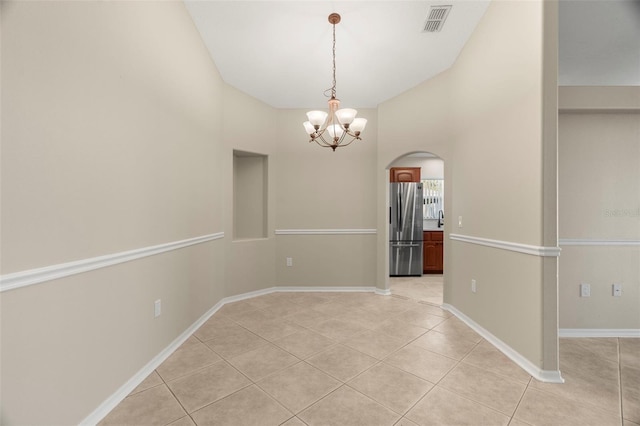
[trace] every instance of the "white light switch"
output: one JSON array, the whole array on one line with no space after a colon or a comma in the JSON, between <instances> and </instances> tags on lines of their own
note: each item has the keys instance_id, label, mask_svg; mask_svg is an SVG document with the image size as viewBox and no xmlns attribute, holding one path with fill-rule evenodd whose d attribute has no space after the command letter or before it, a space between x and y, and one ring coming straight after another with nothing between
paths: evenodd
<instances>
[{"instance_id":1,"label":"white light switch","mask_svg":"<svg viewBox=\"0 0 640 426\"><path fill-rule=\"evenodd\" d=\"M292 257L287 257L286 260L286 265L287 267L291 267L293 266L293 262Z\"/></svg>"},{"instance_id":2,"label":"white light switch","mask_svg":"<svg viewBox=\"0 0 640 426\"><path fill-rule=\"evenodd\" d=\"M622 284L613 284L612 287L612 295L616 297L621 297L622 295Z\"/></svg>"},{"instance_id":3,"label":"white light switch","mask_svg":"<svg viewBox=\"0 0 640 426\"><path fill-rule=\"evenodd\" d=\"M590 285L588 284L583 283L581 284L580 285L580 296L583 297L590 297Z\"/></svg>"},{"instance_id":4,"label":"white light switch","mask_svg":"<svg viewBox=\"0 0 640 426\"><path fill-rule=\"evenodd\" d=\"M462 228L463 224L462 226L462 216L459 216L458 221L458 227L461 228Z\"/></svg>"}]
</instances>

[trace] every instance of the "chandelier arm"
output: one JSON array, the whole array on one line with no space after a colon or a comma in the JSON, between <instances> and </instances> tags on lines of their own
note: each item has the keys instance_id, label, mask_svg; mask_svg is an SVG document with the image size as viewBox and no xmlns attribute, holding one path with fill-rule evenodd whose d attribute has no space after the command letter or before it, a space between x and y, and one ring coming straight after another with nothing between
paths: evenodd
<instances>
[{"instance_id":1,"label":"chandelier arm","mask_svg":"<svg viewBox=\"0 0 640 426\"><path fill-rule=\"evenodd\" d=\"M344 144L340 144L339 146L341 147L345 147L349 145L354 142L354 141L360 139L358 138L352 138L350 141Z\"/></svg>"},{"instance_id":2,"label":"chandelier arm","mask_svg":"<svg viewBox=\"0 0 640 426\"><path fill-rule=\"evenodd\" d=\"M358 133L358 135L350 131L345 131L345 133L352 137L357 139L361 139L359 135Z\"/></svg>"},{"instance_id":3,"label":"chandelier arm","mask_svg":"<svg viewBox=\"0 0 640 426\"><path fill-rule=\"evenodd\" d=\"M318 130L315 133L315 138L319 138L323 140L324 142L324 140L323 136L327 129L326 126L325 128Z\"/></svg>"},{"instance_id":4,"label":"chandelier arm","mask_svg":"<svg viewBox=\"0 0 640 426\"><path fill-rule=\"evenodd\" d=\"M324 130L322 133L317 136L316 135L315 141L321 146L330 146L332 145L328 143L323 136ZM319 142L321 141L322 143Z\"/></svg>"}]
</instances>

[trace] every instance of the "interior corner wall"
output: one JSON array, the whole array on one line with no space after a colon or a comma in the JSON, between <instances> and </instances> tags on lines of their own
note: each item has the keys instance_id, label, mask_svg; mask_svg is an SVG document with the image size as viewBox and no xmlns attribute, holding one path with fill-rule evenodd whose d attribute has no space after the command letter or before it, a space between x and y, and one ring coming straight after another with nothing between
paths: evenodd
<instances>
[{"instance_id":1,"label":"interior corner wall","mask_svg":"<svg viewBox=\"0 0 640 426\"><path fill-rule=\"evenodd\" d=\"M223 174L224 172L225 192L223 200L225 222L226 250L225 296L234 296L275 286L275 262L276 242L274 233L275 215L275 173L273 165L277 160L275 137L276 133L276 109L228 85L224 85L224 97L223 130L225 145ZM239 239L234 237L234 197L246 196L246 194L233 194L234 185L233 154L234 150L266 156L266 210L266 236L262 238Z\"/></svg>"},{"instance_id":2,"label":"interior corner wall","mask_svg":"<svg viewBox=\"0 0 640 426\"><path fill-rule=\"evenodd\" d=\"M219 205L224 193L222 124L223 84L183 2L2 2L1 31L2 49L1 266L3 276L152 246L224 232L224 219ZM78 424L224 296L224 239L215 240L1 293L1 364L2 424ZM162 299L162 315L154 319L154 300Z\"/></svg>"},{"instance_id":3,"label":"interior corner wall","mask_svg":"<svg viewBox=\"0 0 640 426\"><path fill-rule=\"evenodd\" d=\"M454 151L452 158L454 170L451 214L455 223L451 232L460 235L536 247L544 247L544 156L544 86L546 81L543 31L545 22L545 1L523 2L493 1L452 70L454 114L456 122L453 138ZM454 306L540 369L557 370L557 355L550 367L544 365L544 344L557 342L557 326L548 332L554 336L545 336L544 321L544 257L452 240L450 253L452 269L450 290L444 300ZM476 279L477 293L471 292L470 281ZM555 73L551 76L554 90L557 84ZM553 103L553 116L557 110L557 104Z\"/></svg>"},{"instance_id":4,"label":"interior corner wall","mask_svg":"<svg viewBox=\"0 0 640 426\"><path fill-rule=\"evenodd\" d=\"M361 139L335 151L310 143L302 125L307 110L291 109L278 110L277 121L277 158L275 163L277 192L276 197L276 276L278 286L375 287L376 187L377 114L375 110L359 109L358 116L369 120ZM292 257L292 266L286 266L286 257Z\"/></svg>"},{"instance_id":5,"label":"interior corner wall","mask_svg":"<svg viewBox=\"0 0 640 426\"><path fill-rule=\"evenodd\" d=\"M559 123L559 158L560 244L562 248L560 275L560 329L639 331L640 327L640 167L640 88L561 87L560 102L565 108L561 111ZM579 286L582 282L591 286L591 297L580 297ZM620 297L613 296L612 287L613 283L622 284L623 291Z\"/></svg>"},{"instance_id":6,"label":"interior corner wall","mask_svg":"<svg viewBox=\"0 0 640 426\"><path fill-rule=\"evenodd\" d=\"M493 1L452 68L426 83L380 106L378 177L384 176L384 168L400 154L422 150L436 153L445 160L445 288L444 301L465 314L539 368L543 365L543 296L542 257L479 245L450 239L451 234L536 246L542 245L543 223L543 161L542 157L543 65L543 2ZM401 116L411 117L417 108L422 118L413 122L403 120ZM384 224L384 203L379 201L379 224ZM380 254L386 241L378 241L379 262L385 262L385 256ZM477 293L471 293L470 279L477 281ZM459 216L463 226L458 226Z\"/></svg>"}]
</instances>

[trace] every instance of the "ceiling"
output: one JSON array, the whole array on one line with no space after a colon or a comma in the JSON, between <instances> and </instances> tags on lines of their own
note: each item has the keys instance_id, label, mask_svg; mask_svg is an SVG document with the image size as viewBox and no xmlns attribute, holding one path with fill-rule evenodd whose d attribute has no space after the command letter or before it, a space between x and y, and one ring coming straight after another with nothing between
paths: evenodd
<instances>
[{"instance_id":1,"label":"ceiling","mask_svg":"<svg viewBox=\"0 0 640 426\"><path fill-rule=\"evenodd\" d=\"M321 95L332 83L331 42L332 27L327 18L330 13L338 12L343 20L336 26L336 63L337 93L343 107L372 108L451 67L489 5L489 0L444 0L308 1L185 0L188 9L225 82L277 108L326 108L326 98ZM559 81L560 85L640 85L640 0L560 0ZM429 33L423 31L430 7L445 4L453 5L441 32Z\"/></svg>"}]
</instances>

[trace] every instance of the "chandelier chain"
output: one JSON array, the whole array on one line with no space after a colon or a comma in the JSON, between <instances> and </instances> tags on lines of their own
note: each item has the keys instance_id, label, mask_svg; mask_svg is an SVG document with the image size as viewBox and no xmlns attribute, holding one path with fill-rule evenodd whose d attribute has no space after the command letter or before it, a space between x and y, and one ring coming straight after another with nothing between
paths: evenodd
<instances>
[{"instance_id":1,"label":"chandelier chain","mask_svg":"<svg viewBox=\"0 0 640 426\"><path fill-rule=\"evenodd\" d=\"M336 43L335 28L336 24L334 22L333 27L333 45L332 49L333 61L333 66L332 73L333 71L332 89L331 94L332 92L332 98L336 98Z\"/></svg>"},{"instance_id":2,"label":"chandelier chain","mask_svg":"<svg viewBox=\"0 0 640 426\"><path fill-rule=\"evenodd\" d=\"M329 112L319 111L310 111L306 114L309 120L303 123L305 129L310 137L309 142L315 142L322 147L330 148L334 151L339 147L347 146L356 140L362 140L360 136L365 127L367 120L363 118L355 118L357 112L355 109L347 108L340 109L340 102L336 97L336 87L337 83L336 76L336 24L340 22L340 15L336 13L331 13L328 18L333 27L332 32L332 86L324 91L324 95L331 98L328 102L329 106Z\"/></svg>"}]
</instances>

